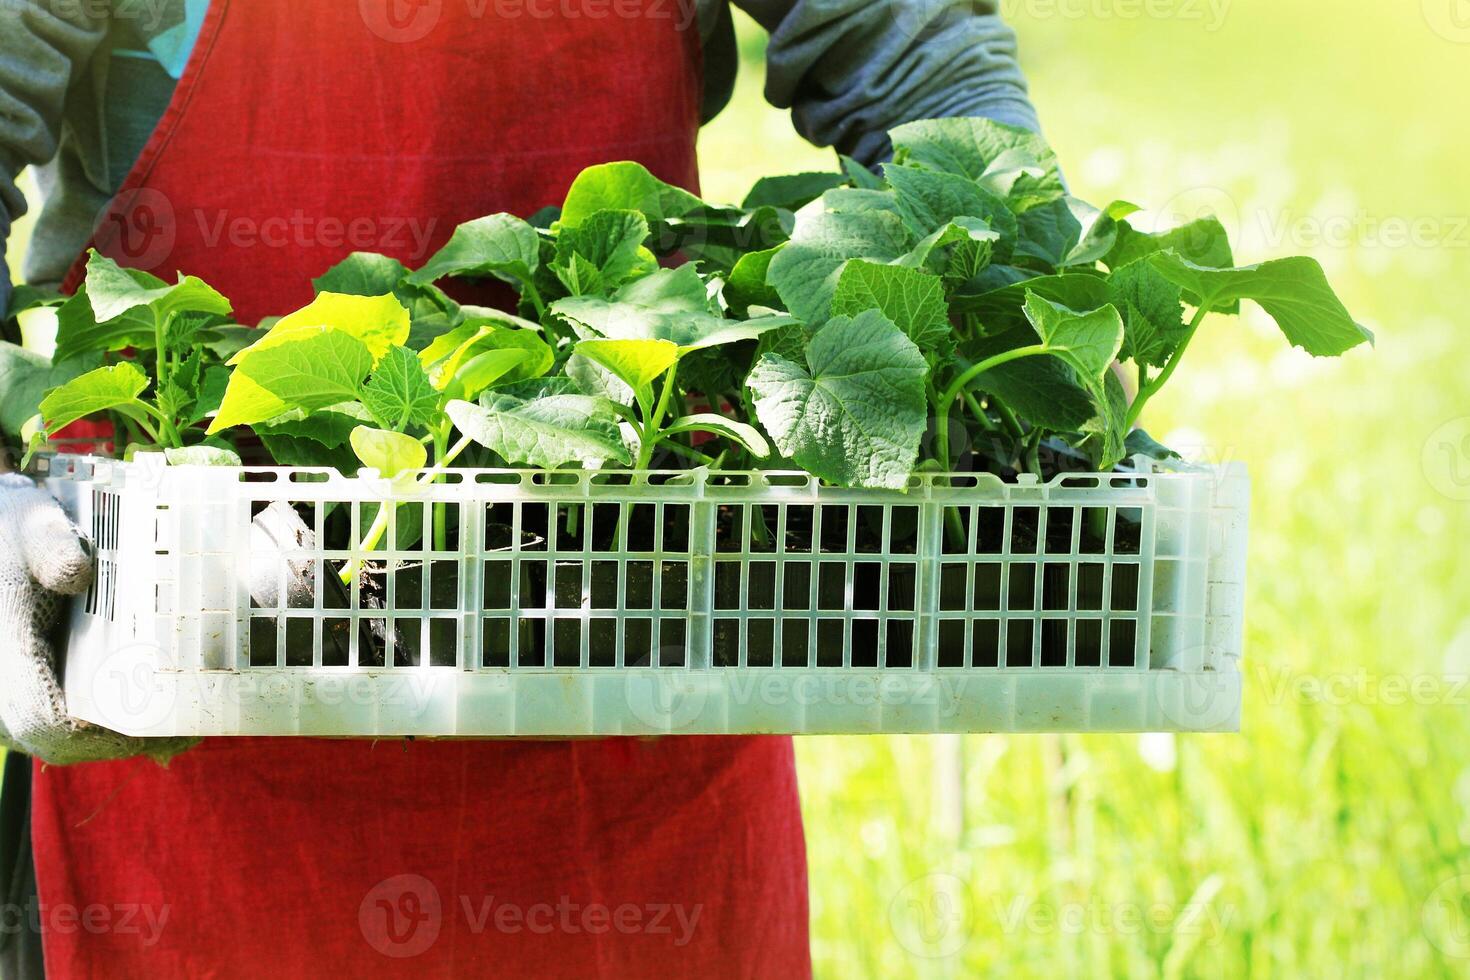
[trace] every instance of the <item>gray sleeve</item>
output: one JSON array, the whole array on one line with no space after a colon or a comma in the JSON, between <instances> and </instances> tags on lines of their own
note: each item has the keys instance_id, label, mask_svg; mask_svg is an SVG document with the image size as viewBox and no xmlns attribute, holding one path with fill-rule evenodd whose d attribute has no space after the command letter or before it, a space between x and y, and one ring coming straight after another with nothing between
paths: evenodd
<instances>
[{"instance_id":1,"label":"gray sleeve","mask_svg":"<svg viewBox=\"0 0 1470 980\"><path fill-rule=\"evenodd\" d=\"M13 221L26 212L26 201L15 183L24 166L46 163L57 153L67 93L103 39L107 31L106 3L57 3L44 0L7 0L0 37L0 274L0 318L8 305L10 277L2 255Z\"/></svg>"},{"instance_id":2,"label":"gray sleeve","mask_svg":"<svg viewBox=\"0 0 1470 980\"><path fill-rule=\"evenodd\" d=\"M792 109L797 130L817 145L830 145L868 164L884 158L890 151L885 131L914 119L975 115L1033 129L1040 129L1017 58L1015 33L1001 20L994 0L733 0L771 33L765 97L775 106Z\"/></svg>"}]
</instances>

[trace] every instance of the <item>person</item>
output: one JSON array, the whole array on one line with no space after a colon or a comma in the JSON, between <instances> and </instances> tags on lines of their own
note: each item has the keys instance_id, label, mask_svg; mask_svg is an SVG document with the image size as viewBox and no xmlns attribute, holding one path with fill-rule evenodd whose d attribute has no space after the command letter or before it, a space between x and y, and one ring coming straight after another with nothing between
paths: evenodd
<instances>
[{"instance_id":1,"label":"person","mask_svg":"<svg viewBox=\"0 0 1470 980\"><path fill-rule=\"evenodd\" d=\"M805 854L791 739L752 737L547 742L210 739L166 762L183 744L144 743L69 721L40 624L55 594L85 588L87 562L73 530L42 491L15 475L0 478L0 736L8 746L1 873L24 928L1 928L7 976L94 976L414 975L796 977L810 975ZM461 220L500 210L526 214L559 200L580 168L614 159L636 159L664 180L697 189L696 130L730 99L737 57L728 0L316 0L162 0L152 4L14 2L0 44L0 218L5 234L26 206L13 178L32 165L44 200L24 262L26 282L74 286L88 244L129 266L200 275L234 300L241 323L304 304L314 276L356 248L421 262ZM886 156L885 130L910 119L974 114L1035 128L1013 36L989 0L737 0L770 33L766 95L807 138L872 164Z\"/></svg>"}]
</instances>

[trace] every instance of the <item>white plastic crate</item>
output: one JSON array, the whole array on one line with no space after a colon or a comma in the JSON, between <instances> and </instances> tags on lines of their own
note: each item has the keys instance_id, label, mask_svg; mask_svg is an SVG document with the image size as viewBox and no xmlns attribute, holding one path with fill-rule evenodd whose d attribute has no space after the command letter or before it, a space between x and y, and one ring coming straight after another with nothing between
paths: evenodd
<instances>
[{"instance_id":1,"label":"white plastic crate","mask_svg":"<svg viewBox=\"0 0 1470 980\"><path fill-rule=\"evenodd\" d=\"M1068 476L1008 485L988 475L916 475L907 492L836 489L795 473L454 471L447 481L396 495L388 480L343 477L330 470L165 467L161 456L143 455L129 463L63 455L48 460L47 484L96 543L97 584L74 604L64 686L73 714L133 735L506 736L739 733L1232 731L1238 729L1248 481L1242 466ZM392 525L445 514L448 547L361 552L356 546L382 500L394 500ZM252 519L271 506L291 506L310 530L281 553L252 531ZM341 590L333 584L345 562L367 559L373 572ZM252 568L281 576L277 595L252 599ZM309 576L307 594L282 600L290 570Z\"/></svg>"}]
</instances>

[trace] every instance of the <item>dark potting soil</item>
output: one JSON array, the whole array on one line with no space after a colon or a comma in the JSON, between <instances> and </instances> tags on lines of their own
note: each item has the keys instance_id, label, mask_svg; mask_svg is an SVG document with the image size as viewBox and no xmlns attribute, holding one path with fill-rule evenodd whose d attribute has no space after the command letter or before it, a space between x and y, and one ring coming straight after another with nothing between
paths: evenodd
<instances>
[{"instance_id":1,"label":"dark potting soil","mask_svg":"<svg viewBox=\"0 0 1470 980\"><path fill-rule=\"evenodd\" d=\"M787 505L782 575L777 575L778 508L773 505L719 507L716 516L715 604L712 661L717 667L739 664L742 625L747 628L747 665L840 666L847 646L853 666L876 666L878 629L887 629L887 667L912 665L917 564L901 558L917 551L917 507L892 508L886 543L881 507L823 506L820 541L816 541L816 506ZM956 508L959 537L947 530L943 551L958 560L941 564L939 617L961 623L967 611L1041 610L1043 618L1039 651L1029 630L1002 637L993 622L974 621L968 651L961 633L941 623L939 665L944 666L1065 666L1069 638L1067 621L1046 621L1046 610L1065 610L1074 574L1078 610L1099 609L1099 623L1075 626L1073 664L1101 665L1101 614L1105 601L1101 576L1086 574L1086 555L1104 556L1108 545L1107 509L1047 508L1044 535L1041 507L1013 507L1008 543L1002 507ZM485 609L510 609L509 590L514 587L521 609L580 609L585 585L596 609L617 607L616 563L595 560L598 552L614 552L620 508L609 503L557 508L557 527L549 527L550 506L522 504L520 580L510 583L512 563L505 561L502 583L487 561L483 600ZM391 570L397 619L392 641L394 666L454 666L461 587L456 559L400 563ZM688 517L666 519L662 544L671 561L628 560L622 583L624 608L650 610L648 620L624 623L625 665L671 662L668 650L655 650L642 632L658 616L682 616L689 606ZM551 618L488 620L480 663L509 666L510 629L518 630L519 666L574 666L580 663L580 622ZM358 578L360 608L386 614L358 620L358 664L374 668L387 665L389 569L369 561ZM322 582L322 664L347 666L352 620L331 617L331 609L350 609L350 593L333 573ZM625 539L629 552L652 553L659 538L654 506L629 507ZM514 537L510 504L490 507L483 534L487 552L510 551ZM252 664L276 664L276 620L264 617L252 621ZM310 620L287 620L286 665L311 665ZM590 620L589 651L592 665L612 666L616 622ZM1113 553L1138 555L1141 527L1134 514L1119 512L1112 522ZM349 548L350 523L345 507L327 512L322 526L328 551ZM1115 568L1110 608L1120 611L1137 609L1137 578ZM553 537L558 551L582 550L590 534L594 561L535 561ZM873 617L853 621L851 638L843 638L842 617L822 618L821 611L848 609L847 569L851 568L851 610ZM1112 666L1132 657L1131 640L1114 633ZM458 547L457 508L449 508L448 548ZM747 622L719 612L743 609L772 616ZM861 556L889 553L885 623L883 564ZM772 662L776 629L782 630L782 664ZM1011 574L1002 582L1000 556L1009 552ZM814 609L818 620L814 648L807 620ZM296 505L303 522L314 520L311 505ZM720 560L732 552L751 555L748 561ZM292 593L291 608L312 607ZM852 553L850 562L819 557ZM977 562L967 585L964 563ZM1081 562L1046 560L1076 554Z\"/></svg>"}]
</instances>

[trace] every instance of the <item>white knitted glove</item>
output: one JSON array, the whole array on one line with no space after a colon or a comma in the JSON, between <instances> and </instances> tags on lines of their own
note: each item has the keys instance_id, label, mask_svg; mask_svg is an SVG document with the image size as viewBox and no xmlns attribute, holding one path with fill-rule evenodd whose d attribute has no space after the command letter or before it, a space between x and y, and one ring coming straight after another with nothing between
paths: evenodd
<instances>
[{"instance_id":1,"label":"white knitted glove","mask_svg":"<svg viewBox=\"0 0 1470 980\"><path fill-rule=\"evenodd\" d=\"M26 476L0 473L0 744L57 765L125 758L142 754L163 763L194 743L190 739L141 739L126 736L68 717L47 636L59 609L61 596L79 594L89 586L93 575L91 555L57 502Z\"/></svg>"}]
</instances>

